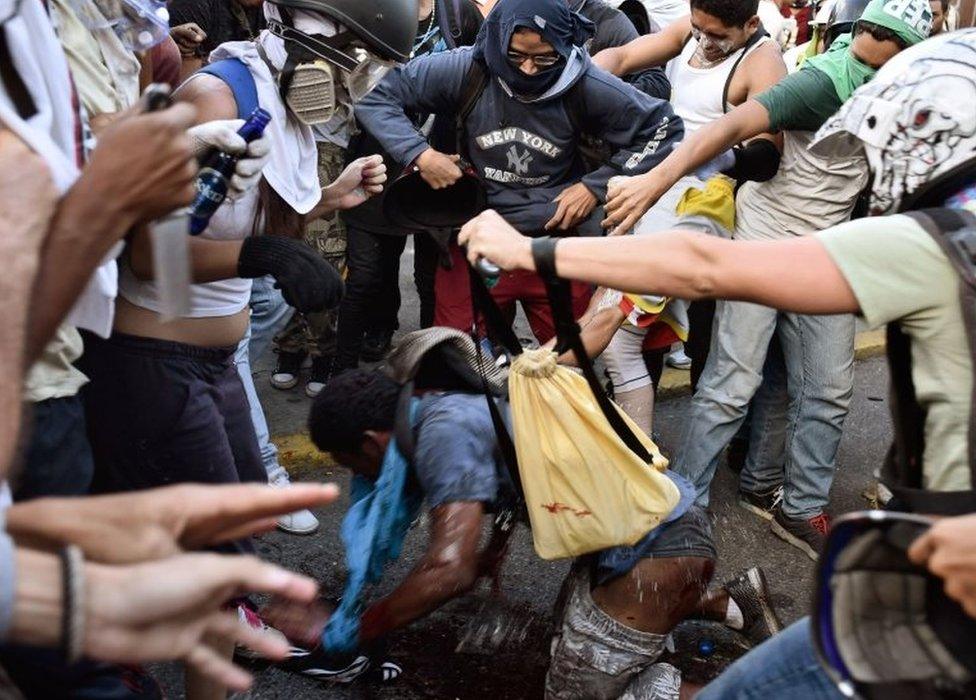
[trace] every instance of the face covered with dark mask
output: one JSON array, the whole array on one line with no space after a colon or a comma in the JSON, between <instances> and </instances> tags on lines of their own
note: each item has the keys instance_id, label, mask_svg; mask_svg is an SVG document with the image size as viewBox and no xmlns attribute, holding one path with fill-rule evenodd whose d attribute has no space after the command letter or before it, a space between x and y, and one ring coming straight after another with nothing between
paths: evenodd
<instances>
[{"instance_id":1,"label":"face covered with dark mask","mask_svg":"<svg viewBox=\"0 0 976 700\"><path fill-rule=\"evenodd\" d=\"M366 49L355 35L336 22L316 13L301 11L286 11L282 8L274 8L267 13L269 33L283 41L284 58L279 69L279 85L282 98L296 118L307 125L325 124L338 117L351 120L354 104L368 94L391 68L393 63L379 58Z\"/></svg>"},{"instance_id":2,"label":"face covered with dark mask","mask_svg":"<svg viewBox=\"0 0 976 700\"><path fill-rule=\"evenodd\" d=\"M593 24L570 9L565 0L502 0L493 9L482 26L474 47L474 57L484 61L492 75L500 78L517 95L524 97L536 97L542 95L557 82L575 48L582 46L593 34Z\"/></svg>"}]
</instances>

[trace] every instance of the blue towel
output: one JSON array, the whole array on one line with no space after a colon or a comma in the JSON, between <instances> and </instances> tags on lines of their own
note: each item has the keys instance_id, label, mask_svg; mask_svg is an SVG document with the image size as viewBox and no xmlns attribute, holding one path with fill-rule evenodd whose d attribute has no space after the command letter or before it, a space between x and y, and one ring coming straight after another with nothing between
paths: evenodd
<instances>
[{"instance_id":1,"label":"blue towel","mask_svg":"<svg viewBox=\"0 0 976 700\"><path fill-rule=\"evenodd\" d=\"M374 481L358 475L353 477L351 488L351 505L343 521L341 535L345 546L348 576L340 605L329 620L322 635L322 647L329 652L351 652L359 647L360 618L363 608L362 594L366 585L377 582L382 577L384 566L400 556L404 538L422 503L422 494L410 493L407 484L409 464L396 445L395 439L391 438L384 458L379 477ZM411 423L416 422L419 400L414 399L411 405Z\"/></svg>"}]
</instances>

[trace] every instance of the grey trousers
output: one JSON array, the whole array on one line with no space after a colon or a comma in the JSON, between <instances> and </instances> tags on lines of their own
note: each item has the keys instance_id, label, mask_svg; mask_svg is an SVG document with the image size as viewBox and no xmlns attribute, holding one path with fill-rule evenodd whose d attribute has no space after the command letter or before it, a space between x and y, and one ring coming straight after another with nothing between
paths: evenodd
<instances>
[{"instance_id":1,"label":"grey trousers","mask_svg":"<svg viewBox=\"0 0 976 700\"><path fill-rule=\"evenodd\" d=\"M589 567L574 566L564 583L565 605L552 642L550 667L546 679L545 700L616 700L623 697L645 700L677 700L681 674L671 665L654 663L664 650L667 636L638 631L621 624L598 608L591 598Z\"/></svg>"}]
</instances>

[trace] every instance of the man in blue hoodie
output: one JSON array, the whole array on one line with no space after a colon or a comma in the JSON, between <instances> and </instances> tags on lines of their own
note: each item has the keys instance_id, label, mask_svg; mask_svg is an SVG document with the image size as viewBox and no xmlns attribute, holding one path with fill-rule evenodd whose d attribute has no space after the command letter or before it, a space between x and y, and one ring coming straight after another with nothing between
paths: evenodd
<instances>
[{"instance_id":1,"label":"man in blue hoodie","mask_svg":"<svg viewBox=\"0 0 976 700\"><path fill-rule=\"evenodd\" d=\"M391 72L373 93L356 106L356 116L401 166L417 165L424 180L434 189L449 187L462 177L461 154L448 155L434 150L406 115L410 112L456 117L478 76L484 76L484 86L464 119L458 146L486 187L488 204L526 235L574 235L605 199L608 180L613 176L645 173L666 157L683 136L683 127L667 102L651 98L593 65L582 46L592 34L592 23L573 11L561 0L501 0L486 20L473 47L422 57ZM506 312L513 314L515 301L523 303L536 337L543 343L555 334L542 281L534 274L505 275L491 292ZM466 268L456 247L453 270L438 270L435 324L470 329L471 309ZM613 153L599 168L588 172L579 145L583 136L599 137ZM584 310L589 290L584 284L573 289L578 314Z\"/></svg>"}]
</instances>

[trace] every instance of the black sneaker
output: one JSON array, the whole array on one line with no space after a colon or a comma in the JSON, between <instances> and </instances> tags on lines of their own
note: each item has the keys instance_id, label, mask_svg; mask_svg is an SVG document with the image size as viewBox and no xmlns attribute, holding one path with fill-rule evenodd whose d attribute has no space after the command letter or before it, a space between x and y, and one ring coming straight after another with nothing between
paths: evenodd
<instances>
[{"instance_id":1,"label":"black sneaker","mask_svg":"<svg viewBox=\"0 0 976 700\"><path fill-rule=\"evenodd\" d=\"M812 560L817 561L822 550L830 527L830 520L828 515L823 513L805 520L788 518L783 512L781 507L775 511L771 524L771 528L774 534L807 554Z\"/></svg>"},{"instance_id":2,"label":"black sneaker","mask_svg":"<svg viewBox=\"0 0 976 700\"><path fill-rule=\"evenodd\" d=\"M310 398L315 398L322 390L333 374L333 357L329 356L316 356L313 360L309 378L305 386L305 393Z\"/></svg>"},{"instance_id":3,"label":"black sneaker","mask_svg":"<svg viewBox=\"0 0 976 700\"><path fill-rule=\"evenodd\" d=\"M363 341L361 352L361 358L367 362L376 362L382 360L390 350L392 344L393 330L385 329L371 329L366 331Z\"/></svg>"},{"instance_id":4,"label":"black sneaker","mask_svg":"<svg viewBox=\"0 0 976 700\"><path fill-rule=\"evenodd\" d=\"M753 567L724 583L723 587L742 612L744 623L742 632L755 646L782 630L782 624L771 602L766 578L761 568Z\"/></svg>"},{"instance_id":5,"label":"black sneaker","mask_svg":"<svg viewBox=\"0 0 976 700\"><path fill-rule=\"evenodd\" d=\"M767 491L763 492L752 492L741 489L739 491L739 505L743 508L766 520L772 520L774 511L779 507L783 497L783 486L779 485Z\"/></svg>"},{"instance_id":6,"label":"black sneaker","mask_svg":"<svg viewBox=\"0 0 976 700\"><path fill-rule=\"evenodd\" d=\"M283 390L288 390L293 388L297 385L302 363L305 358L304 353L279 352L276 366L270 377L270 382L273 387Z\"/></svg>"}]
</instances>

